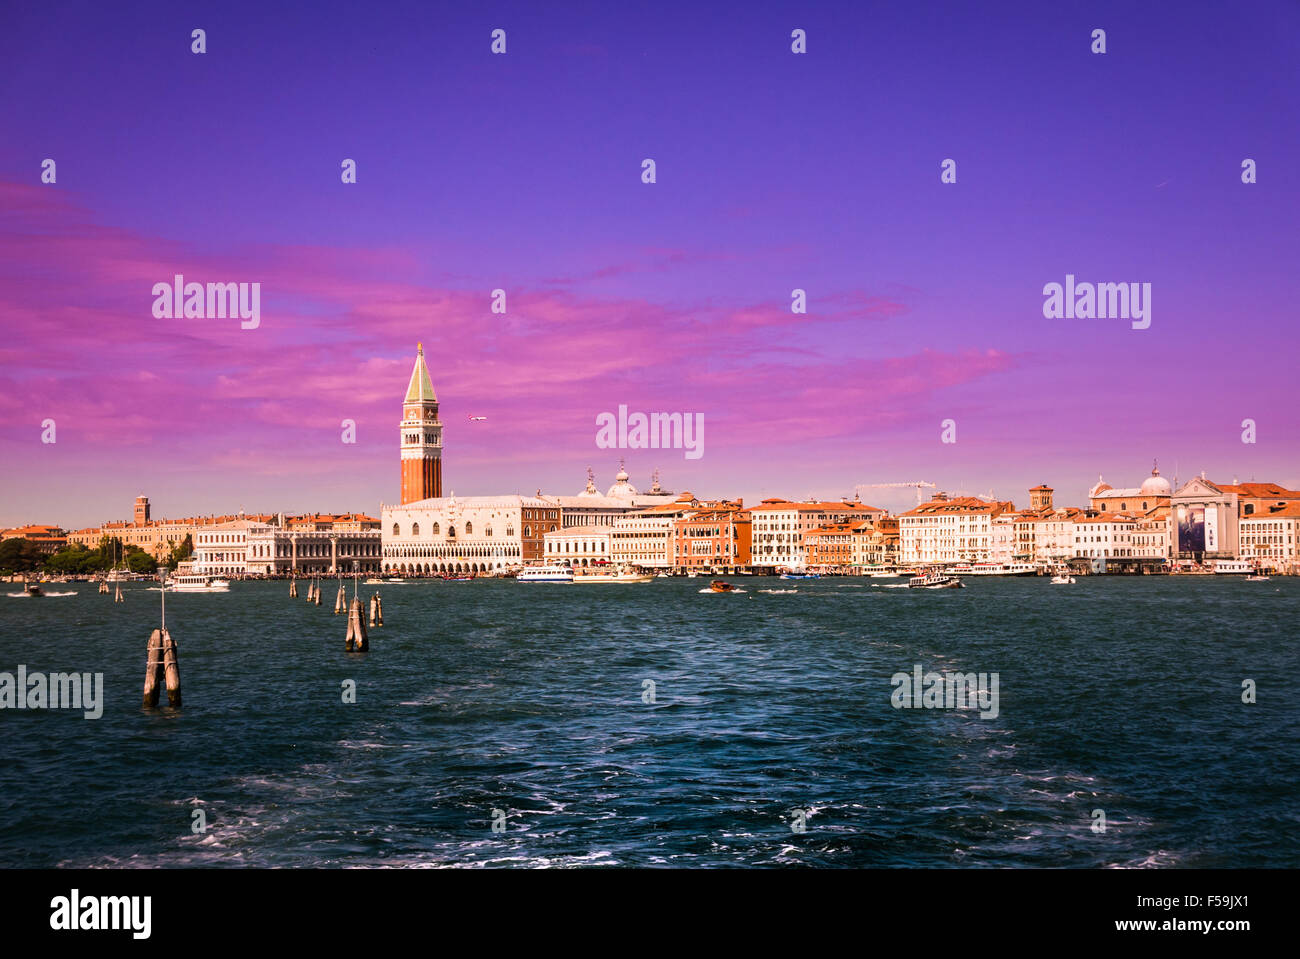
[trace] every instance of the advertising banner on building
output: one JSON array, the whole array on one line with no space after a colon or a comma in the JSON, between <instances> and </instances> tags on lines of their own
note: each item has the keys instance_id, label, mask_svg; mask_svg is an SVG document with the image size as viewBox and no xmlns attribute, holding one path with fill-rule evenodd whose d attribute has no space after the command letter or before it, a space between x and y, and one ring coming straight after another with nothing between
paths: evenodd
<instances>
[{"instance_id":1,"label":"advertising banner on building","mask_svg":"<svg viewBox=\"0 0 1300 959\"><path fill-rule=\"evenodd\" d=\"M1177 512L1178 530L1177 535L1178 551L1182 553L1194 552L1199 553L1205 551L1205 511L1203 507L1178 507Z\"/></svg>"},{"instance_id":2,"label":"advertising banner on building","mask_svg":"<svg viewBox=\"0 0 1300 959\"><path fill-rule=\"evenodd\" d=\"M1206 509L1204 520L1205 538L1205 550L1210 553L1219 550L1218 521L1218 508Z\"/></svg>"}]
</instances>

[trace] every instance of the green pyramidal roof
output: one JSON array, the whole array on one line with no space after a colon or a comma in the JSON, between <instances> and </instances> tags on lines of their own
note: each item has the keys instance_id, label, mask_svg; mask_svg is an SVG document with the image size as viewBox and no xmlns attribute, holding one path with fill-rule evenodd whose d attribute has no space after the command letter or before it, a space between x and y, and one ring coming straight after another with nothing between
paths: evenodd
<instances>
[{"instance_id":1,"label":"green pyramidal roof","mask_svg":"<svg viewBox=\"0 0 1300 959\"><path fill-rule=\"evenodd\" d=\"M410 403L425 401L436 401L436 396L424 357L422 344L418 344L418 352L414 367L412 371L405 402Z\"/></svg>"}]
</instances>

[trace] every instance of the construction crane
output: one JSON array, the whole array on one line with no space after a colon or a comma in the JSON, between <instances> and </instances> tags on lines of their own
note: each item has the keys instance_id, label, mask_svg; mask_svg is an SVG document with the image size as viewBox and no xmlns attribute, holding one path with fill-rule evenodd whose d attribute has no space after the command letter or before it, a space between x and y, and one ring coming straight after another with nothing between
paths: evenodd
<instances>
[{"instance_id":1,"label":"construction crane","mask_svg":"<svg viewBox=\"0 0 1300 959\"><path fill-rule=\"evenodd\" d=\"M916 489L917 501L917 506L923 502L923 488L935 488L936 484L924 481L915 481L913 482L879 483L867 484L856 484L855 490L879 488L898 488L913 487Z\"/></svg>"}]
</instances>

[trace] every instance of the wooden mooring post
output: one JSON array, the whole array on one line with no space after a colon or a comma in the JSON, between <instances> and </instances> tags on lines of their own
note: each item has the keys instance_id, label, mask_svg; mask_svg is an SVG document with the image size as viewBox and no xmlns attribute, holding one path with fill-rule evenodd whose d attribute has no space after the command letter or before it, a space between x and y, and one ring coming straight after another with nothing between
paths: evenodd
<instances>
[{"instance_id":1,"label":"wooden mooring post","mask_svg":"<svg viewBox=\"0 0 1300 959\"><path fill-rule=\"evenodd\" d=\"M348 623L345 647L346 651L368 652L369 644L363 605L358 595L357 581L359 566L359 561L353 560L354 593L353 598L349 606Z\"/></svg>"},{"instance_id":2,"label":"wooden mooring post","mask_svg":"<svg viewBox=\"0 0 1300 959\"><path fill-rule=\"evenodd\" d=\"M297 598L298 594L296 579L295 577L291 577L291 583L289 591L289 598Z\"/></svg>"},{"instance_id":3,"label":"wooden mooring post","mask_svg":"<svg viewBox=\"0 0 1300 959\"><path fill-rule=\"evenodd\" d=\"M152 630L148 645L146 674L143 695L143 705L152 708L158 705L161 690L165 685L169 706L180 707L182 703L177 646L165 624L166 569L159 568L162 616L160 628Z\"/></svg>"},{"instance_id":4,"label":"wooden mooring post","mask_svg":"<svg viewBox=\"0 0 1300 959\"><path fill-rule=\"evenodd\" d=\"M333 614L337 615L344 612L346 608L346 591L340 577L340 582Z\"/></svg>"}]
</instances>

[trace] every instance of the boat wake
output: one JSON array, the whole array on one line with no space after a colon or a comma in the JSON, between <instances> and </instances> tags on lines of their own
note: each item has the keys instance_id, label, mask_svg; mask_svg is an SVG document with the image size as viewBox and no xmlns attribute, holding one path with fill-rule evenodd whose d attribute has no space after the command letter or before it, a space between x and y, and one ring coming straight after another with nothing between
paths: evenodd
<instances>
[{"instance_id":1,"label":"boat wake","mask_svg":"<svg viewBox=\"0 0 1300 959\"><path fill-rule=\"evenodd\" d=\"M701 594L714 594L721 595L746 593L748 590L737 588L725 591L716 591L710 588L707 588L697 591Z\"/></svg>"},{"instance_id":2,"label":"boat wake","mask_svg":"<svg viewBox=\"0 0 1300 959\"><path fill-rule=\"evenodd\" d=\"M797 589L761 589L757 592L772 595L791 594L797 594Z\"/></svg>"},{"instance_id":3,"label":"boat wake","mask_svg":"<svg viewBox=\"0 0 1300 959\"><path fill-rule=\"evenodd\" d=\"M73 596L77 595L77 591L66 591L62 592L47 592L40 594L40 598L51 598ZM26 592L19 592L17 593L7 593L6 595L11 598L29 597L31 595Z\"/></svg>"}]
</instances>

